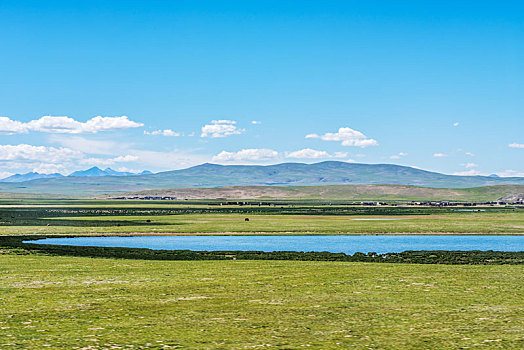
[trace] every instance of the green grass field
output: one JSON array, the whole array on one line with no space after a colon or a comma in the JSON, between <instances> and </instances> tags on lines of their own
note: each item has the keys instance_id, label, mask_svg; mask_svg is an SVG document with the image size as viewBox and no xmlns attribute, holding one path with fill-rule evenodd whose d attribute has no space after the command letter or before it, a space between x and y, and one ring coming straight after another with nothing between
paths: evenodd
<instances>
[{"instance_id":1,"label":"green grass field","mask_svg":"<svg viewBox=\"0 0 524 350\"><path fill-rule=\"evenodd\" d=\"M524 265L450 265L261 260L165 261L45 255L41 252L6 246L0 249L0 349L255 349L259 348L276 349L391 349L524 348ZM447 208L426 208L318 206L309 205L275 208L206 206L199 204L175 205L89 201L77 201L21 202L5 200L0 208L0 234L7 235L102 234L341 234L345 233L366 234L430 233L461 234L524 234L524 210L516 208L486 208L486 212L454 212ZM378 218L401 219L390 221L362 221L353 219L374 219Z\"/></svg>"},{"instance_id":2,"label":"green grass field","mask_svg":"<svg viewBox=\"0 0 524 350\"><path fill-rule=\"evenodd\" d=\"M363 349L427 349L490 348L523 349L524 343L523 266L457 266L276 261L209 261L173 262L13 255L4 253L0 258L0 348L63 349L162 349L175 348L198 349L254 349L258 348L291 349L313 348L318 349L354 348Z\"/></svg>"},{"instance_id":3,"label":"green grass field","mask_svg":"<svg viewBox=\"0 0 524 350\"><path fill-rule=\"evenodd\" d=\"M244 206L215 206L191 204L185 205L164 205L144 203L136 203L132 205L120 202L109 202L102 206L96 202L72 204L63 205L5 205L0 208L0 234L156 234L193 234L197 233L216 234L401 234L405 233L422 234L524 234L524 208L476 207L472 209L457 208L395 207L318 206L311 205L272 207ZM484 211L455 211L462 210L486 210Z\"/></svg>"},{"instance_id":4,"label":"green grass field","mask_svg":"<svg viewBox=\"0 0 524 350\"><path fill-rule=\"evenodd\" d=\"M518 213L481 213L411 216L332 216L300 216L280 215L202 214L163 216L125 216L73 217L46 220L51 226L10 226L0 228L1 234L69 234L126 233L189 234L194 233L235 234L343 234L387 234L412 233L429 234L433 233L472 234L524 234L524 212ZM361 219L382 219L396 219L398 220L370 221ZM245 217L249 217L250 221L246 222ZM58 223L53 226L53 220Z\"/></svg>"}]
</instances>

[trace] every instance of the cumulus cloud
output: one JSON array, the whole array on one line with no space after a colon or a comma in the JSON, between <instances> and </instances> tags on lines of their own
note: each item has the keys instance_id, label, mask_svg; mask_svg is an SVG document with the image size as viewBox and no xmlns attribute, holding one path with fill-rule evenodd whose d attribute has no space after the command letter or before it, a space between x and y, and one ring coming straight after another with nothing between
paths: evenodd
<instances>
[{"instance_id":1,"label":"cumulus cloud","mask_svg":"<svg viewBox=\"0 0 524 350\"><path fill-rule=\"evenodd\" d=\"M466 176L476 176L483 175L482 173L475 169L471 169L471 170L457 172L453 173L453 175Z\"/></svg>"},{"instance_id":2,"label":"cumulus cloud","mask_svg":"<svg viewBox=\"0 0 524 350\"><path fill-rule=\"evenodd\" d=\"M242 133L246 130L242 129L238 129L236 126L236 121L228 120L213 120L210 124L204 125L201 130L201 137L220 138Z\"/></svg>"},{"instance_id":3,"label":"cumulus cloud","mask_svg":"<svg viewBox=\"0 0 524 350\"><path fill-rule=\"evenodd\" d=\"M8 134L6 135L15 134L26 133L28 132L27 125L24 123L17 121L9 119L11 118L5 117L0 117L0 134Z\"/></svg>"},{"instance_id":4,"label":"cumulus cloud","mask_svg":"<svg viewBox=\"0 0 524 350\"><path fill-rule=\"evenodd\" d=\"M459 122L455 122L454 124L453 122L453 126L456 126L454 127L459 126Z\"/></svg>"},{"instance_id":5,"label":"cumulus cloud","mask_svg":"<svg viewBox=\"0 0 524 350\"><path fill-rule=\"evenodd\" d=\"M140 170L127 168L128 167L120 167L117 169L116 170L120 172L125 172L137 174L141 172Z\"/></svg>"},{"instance_id":6,"label":"cumulus cloud","mask_svg":"<svg viewBox=\"0 0 524 350\"><path fill-rule=\"evenodd\" d=\"M501 171L499 172L495 172L494 174L500 177L524 177L524 172L515 170L508 169L508 170ZM452 174L454 175L471 176L488 176L488 173L484 173L479 171L475 169L469 169L471 170L456 172Z\"/></svg>"},{"instance_id":7,"label":"cumulus cloud","mask_svg":"<svg viewBox=\"0 0 524 350\"><path fill-rule=\"evenodd\" d=\"M60 147L60 148L41 146L34 146L26 144L20 144L18 145L0 145L0 161L39 161L49 163L60 163L74 159L82 158L82 153L71 149Z\"/></svg>"},{"instance_id":8,"label":"cumulus cloud","mask_svg":"<svg viewBox=\"0 0 524 350\"><path fill-rule=\"evenodd\" d=\"M508 146L512 148L524 148L524 144L520 144L515 142L508 145Z\"/></svg>"},{"instance_id":9,"label":"cumulus cloud","mask_svg":"<svg viewBox=\"0 0 524 350\"><path fill-rule=\"evenodd\" d=\"M330 158L331 156L328 152L315 150L309 148L305 148L307 149L304 149L292 152L286 154L286 158L311 159L326 158Z\"/></svg>"},{"instance_id":10,"label":"cumulus cloud","mask_svg":"<svg viewBox=\"0 0 524 350\"><path fill-rule=\"evenodd\" d=\"M436 158L441 157L445 157L448 155L441 153L434 153L433 157L438 157Z\"/></svg>"},{"instance_id":11,"label":"cumulus cloud","mask_svg":"<svg viewBox=\"0 0 524 350\"><path fill-rule=\"evenodd\" d=\"M252 123L250 124L258 125L262 123L263 122L254 120L250 122Z\"/></svg>"},{"instance_id":12,"label":"cumulus cloud","mask_svg":"<svg viewBox=\"0 0 524 350\"><path fill-rule=\"evenodd\" d=\"M143 124L129 120L127 116L113 117L103 117L99 116L92 118L85 122L80 122L72 118L64 116L44 116L39 119L33 120L26 123L12 120L7 117L0 117L0 133L6 134L25 133L32 131L51 133L60 133L77 134L96 133L101 131L105 131L123 129L134 128L143 126Z\"/></svg>"},{"instance_id":13,"label":"cumulus cloud","mask_svg":"<svg viewBox=\"0 0 524 350\"><path fill-rule=\"evenodd\" d=\"M189 151L178 150L176 149L169 151L153 151L149 150L129 149L131 153L139 158L138 162L143 166L147 168L153 167L155 169L148 169L151 170L158 169L171 170L185 168L211 161L208 155L203 155Z\"/></svg>"},{"instance_id":14,"label":"cumulus cloud","mask_svg":"<svg viewBox=\"0 0 524 350\"><path fill-rule=\"evenodd\" d=\"M14 173L6 171L0 171L0 179L4 179L13 175L14 175Z\"/></svg>"},{"instance_id":15,"label":"cumulus cloud","mask_svg":"<svg viewBox=\"0 0 524 350\"><path fill-rule=\"evenodd\" d=\"M376 140L369 138L362 133L358 131L352 129L348 127L341 127L337 132L333 133L327 133L323 135L314 134L310 134L306 135L306 138L317 138L321 139L325 141L339 141L344 146L354 146L361 147L376 146L379 144Z\"/></svg>"},{"instance_id":16,"label":"cumulus cloud","mask_svg":"<svg viewBox=\"0 0 524 350\"><path fill-rule=\"evenodd\" d=\"M244 149L237 152L231 152L223 151L213 157L212 160L220 162L223 161L229 162L232 161L259 161L270 160L278 158L278 152L270 149Z\"/></svg>"},{"instance_id":17,"label":"cumulus cloud","mask_svg":"<svg viewBox=\"0 0 524 350\"><path fill-rule=\"evenodd\" d=\"M408 155L407 153L403 152L399 152L398 154L390 156L390 159L400 159L400 158Z\"/></svg>"},{"instance_id":18,"label":"cumulus cloud","mask_svg":"<svg viewBox=\"0 0 524 350\"><path fill-rule=\"evenodd\" d=\"M103 139L102 140L98 139L97 140L80 136L51 135L49 139L51 142L60 144L62 146L88 154L96 154L114 156L124 153L128 153L128 149L133 145L131 143L119 142L111 140Z\"/></svg>"},{"instance_id":19,"label":"cumulus cloud","mask_svg":"<svg viewBox=\"0 0 524 350\"><path fill-rule=\"evenodd\" d=\"M150 135L157 136L155 135L167 136L171 136L176 137L181 136L181 133L176 132L170 129L166 129L162 130L156 130L151 132L145 131L144 132L145 135Z\"/></svg>"},{"instance_id":20,"label":"cumulus cloud","mask_svg":"<svg viewBox=\"0 0 524 350\"><path fill-rule=\"evenodd\" d=\"M124 156L120 156L112 158L87 158L80 160L80 164L103 166L105 166L112 165L116 163L123 163L134 162L139 160L139 157L132 155L126 155Z\"/></svg>"},{"instance_id":21,"label":"cumulus cloud","mask_svg":"<svg viewBox=\"0 0 524 350\"><path fill-rule=\"evenodd\" d=\"M310 159L333 158L343 158L347 157L347 152L336 152L332 155L325 151L321 151L308 148L292 152L286 153L286 158L306 159Z\"/></svg>"},{"instance_id":22,"label":"cumulus cloud","mask_svg":"<svg viewBox=\"0 0 524 350\"><path fill-rule=\"evenodd\" d=\"M515 170L507 170L500 172L497 173L495 174L501 177L524 177L524 172Z\"/></svg>"},{"instance_id":23,"label":"cumulus cloud","mask_svg":"<svg viewBox=\"0 0 524 350\"><path fill-rule=\"evenodd\" d=\"M37 173L44 174L65 173L66 168L63 164L47 163L40 163L34 167L32 171Z\"/></svg>"}]
</instances>

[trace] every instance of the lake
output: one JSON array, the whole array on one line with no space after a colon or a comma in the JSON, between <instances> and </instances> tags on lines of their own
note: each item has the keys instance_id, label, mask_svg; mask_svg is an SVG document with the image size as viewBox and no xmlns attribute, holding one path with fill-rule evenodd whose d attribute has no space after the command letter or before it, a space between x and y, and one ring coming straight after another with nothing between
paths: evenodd
<instances>
[{"instance_id":1,"label":"lake","mask_svg":"<svg viewBox=\"0 0 524 350\"><path fill-rule=\"evenodd\" d=\"M33 241L24 241L27 243L85 246L114 247L141 248L172 250L217 251L295 251L309 252L309 251L353 254L357 252L375 252L379 253L398 252L409 250L457 250L466 251L470 250L519 251L524 251L524 236L468 235L328 235L282 235L276 236L260 235L242 236L143 236L121 237L92 237L52 238Z\"/></svg>"}]
</instances>

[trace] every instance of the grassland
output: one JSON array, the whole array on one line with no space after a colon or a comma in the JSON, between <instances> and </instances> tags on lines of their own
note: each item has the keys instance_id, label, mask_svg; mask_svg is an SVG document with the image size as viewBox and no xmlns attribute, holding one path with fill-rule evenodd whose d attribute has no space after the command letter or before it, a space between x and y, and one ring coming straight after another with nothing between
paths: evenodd
<instances>
[{"instance_id":1,"label":"grassland","mask_svg":"<svg viewBox=\"0 0 524 350\"><path fill-rule=\"evenodd\" d=\"M490 348L520 349L524 347L524 306L522 302L524 266L514 259L515 265L458 265L375 263L328 261L233 260L168 261L135 259L141 252L130 251L122 255L123 248L92 253L90 249L25 249L15 245L0 247L0 349L166 349L175 348L198 349L348 349L427 349ZM483 212L456 212L449 208L403 207L371 207L301 203L273 207L208 205L204 203L178 203L64 200L52 199L6 199L0 201L0 231L2 242L11 239L8 235L161 234L338 234L415 233L524 234L524 210L520 208L486 207ZM398 218L394 221L359 221L363 218Z\"/></svg>"},{"instance_id":2,"label":"grassland","mask_svg":"<svg viewBox=\"0 0 524 350\"><path fill-rule=\"evenodd\" d=\"M483 202L494 201L502 197L514 194L524 193L524 185L502 185L455 189L441 188L434 188L400 185L330 185L326 186L300 186L292 187L270 186L238 186L214 188L197 188L153 190L94 196L97 198L111 198L120 196L131 197L137 196L142 197L146 196L159 197L167 196L179 199L215 199L220 198L233 200L254 199L321 200L386 201L424 201L431 200L436 201L440 200L457 201L479 201Z\"/></svg>"},{"instance_id":3,"label":"grassland","mask_svg":"<svg viewBox=\"0 0 524 350\"><path fill-rule=\"evenodd\" d=\"M400 234L405 233L428 234L524 234L524 210L520 208L502 208L490 207L474 210L486 210L481 212L466 212L445 208L358 207L346 206L292 206L272 208L227 206L181 205L159 207L158 204L149 205L144 203L126 207L114 202L112 206L81 205L61 206L28 206L24 207L8 205L0 208L0 234L141 234L339 234ZM368 220L381 218L398 220Z\"/></svg>"},{"instance_id":4,"label":"grassland","mask_svg":"<svg viewBox=\"0 0 524 350\"><path fill-rule=\"evenodd\" d=\"M520 349L524 347L524 307L522 303L524 268L520 266L457 266L276 261L211 261L171 262L13 255L4 253L0 258L0 348L5 349L26 348L83 349L135 348L148 349L186 348L191 349L245 349L258 348L291 349L313 348L320 349L368 348L377 349L453 349L470 347Z\"/></svg>"}]
</instances>

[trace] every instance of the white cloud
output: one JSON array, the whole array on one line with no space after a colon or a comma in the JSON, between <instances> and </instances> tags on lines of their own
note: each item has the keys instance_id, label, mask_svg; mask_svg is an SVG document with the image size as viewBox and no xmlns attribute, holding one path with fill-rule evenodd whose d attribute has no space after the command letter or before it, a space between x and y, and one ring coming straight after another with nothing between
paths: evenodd
<instances>
[{"instance_id":1,"label":"white cloud","mask_svg":"<svg viewBox=\"0 0 524 350\"><path fill-rule=\"evenodd\" d=\"M348 127L342 127L335 133L327 133L323 135L314 134L310 134L306 135L306 138L317 138L321 139L325 141L340 141L343 146L355 146L359 147L376 146L379 144L376 140L369 138L362 133L358 131L352 129Z\"/></svg>"},{"instance_id":2,"label":"white cloud","mask_svg":"<svg viewBox=\"0 0 524 350\"><path fill-rule=\"evenodd\" d=\"M237 152L231 152L223 151L216 155L211 159L214 161L224 161L228 162L233 161L261 161L275 159L280 155L276 151L269 149L244 149Z\"/></svg>"},{"instance_id":3,"label":"white cloud","mask_svg":"<svg viewBox=\"0 0 524 350\"><path fill-rule=\"evenodd\" d=\"M117 169L116 170L120 172L125 172L134 173L136 174L140 172L139 170L132 169L125 167L120 167Z\"/></svg>"},{"instance_id":4,"label":"white cloud","mask_svg":"<svg viewBox=\"0 0 524 350\"><path fill-rule=\"evenodd\" d=\"M12 120L7 117L0 117L0 133L7 134L22 133L26 133L30 131L34 131L50 133L62 133L75 134L96 133L100 131L105 131L132 128L140 127L144 124L129 120L127 116L113 117L104 117L98 116L88 120L87 122L79 122L72 118L64 116L44 116L39 119L30 121L26 123Z\"/></svg>"},{"instance_id":5,"label":"white cloud","mask_svg":"<svg viewBox=\"0 0 524 350\"><path fill-rule=\"evenodd\" d=\"M328 152L315 150L309 148L305 148L307 149L304 149L292 152L286 154L286 158L311 159L326 158L330 158L331 156Z\"/></svg>"},{"instance_id":6,"label":"white cloud","mask_svg":"<svg viewBox=\"0 0 524 350\"><path fill-rule=\"evenodd\" d=\"M285 153L286 158L309 159L333 158L343 158L347 157L347 152L336 152L332 155L325 151L321 151L315 150L308 148L292 152Z\"/></svg>"},{"instance_id":7,"label":"white cloud","mask_svg":"<svg viewBox=\"0 0 524 350\"><path fill-rule=\"evenodd\" d=\"M501 177L524 177L524 172L515 170L507 170L500 172L497 173L495 174Z\"/></svg>"},{"instance_id":8,"label":"white cloud","mask_svg":"<svg viewBox=\"0 0 524 350\"><path fill-rule=\"evenodd\" d=\"M242 133L246 130L242 129L238 129L236 126L236 121L228 120L213 120L210 124L204 125L201 130L202 131L201 136L202 137L220 138Z\"/></svg>"},{"instance_id":9,"label":"white cloud","mask_svg":"<svg viewBox=\"0 0 524 350\"><path fill-rule=\"evenodd\" d=\"M494 174L499 176L500 177L524 177L524 172L515 170L506 170L499 172L495 172ZM471 176L488 176L488 173L484 173L479 171L475 169L469 169L471 170L456 172L452 174L454 175Z\"/></svg>"},{"instance_id":10,"label":"white cloud","mask_svg":"<svg viewBox=\"0 0 524 350\"><path fill-rule=\"evenodd\" d=\"M454 124L453 122L453 126L456 126L454 127L459 126L459 122L455 122Z\"/></svg>"},{"instance_id":11,"label":"white cloud","mask_svg":"<svg viewBox=\"0 0 524 350\"><path fill-rule=\"evenodd\" d=\"M105 159L101 158L87 158L80 160L79 164L84 164L92 166L94 165L101 166L106 166L111 165L117 163L123 163L134 162L139 160L139 157L132 155L127 155L125 156L120 156L113 158L109 158Z\"/></svg>"},{"instance_id":12,"label":"white cloud","mask_svg":"<svg viewBox=\"0 0 524 350\"><path fill-rule=\"evenodd\" d=\"M441 153L436 153L432 156L435 157L445 157L448 155Z\"/></svg>"},{"instance_id":13,"label":"white cloud","mask_svg":"<svg viewBox=\"0 0 524 350\"><path fill-rule=\"evenodd\" d=\"M15 174L11 172L1 171L0 172L0 179L4 179L13 175Z\"/></svg>"},{"instance_id":14,"label":"white cloud","mask_svg":"<svg viewBox=\"0 0 524 350\"><path fill-rule=\"evenodd\" d=\"M156 130L151 132L145 131L144 132L145 135L151 135L155 136L158 135L167 136L171 136L176 137L181 136L181 133L175 132L173 130L169 129L165 129L163 130Z\"/></svg>"},{"instance_id":15,"label":"white cloud","mask_svg":"<svg viewBox=\"0 0 524 350\"><path fill-rule=\"evenodd\" d=\"M133 162L138 160L139 158L139 157L132 155L127 155L125 156L119 156L113 159L114 162Z\"/></svg>"},{"instance_id":16,"label":"white cloud","mask_svg":"<svg viewBox=\"0 0 524 350\"><path fill-rule=\"evenodd\" d=\"M465 155L471 156L475 156L473 153L469 152L465 152Z\"/></svg>"},{"instance_id":17,"label":"white cloud","mask_svg":"<svg viewBox=\"0 0 524 350\"><path fill-rule=\"evenodd\" d=\"M262 123L263 122L254 120L250 122L252 123L251 124L257 125L262 124Z\"/></svg>"},{"instance_id":18,"label":"white cloud","mask_svg":"<svg viewBox=\"0 0 524 350\"><path fill-rule=\"evenodd\" d=\"M464 166L467 168L473 168L478 166L477 164L473 163L466 163Z\"/></svg>"},{"instance_id":19,"label":"white cloud","mask_svg":"<svg viewBox=\"0 0 524 350\"><path fill-rule=\"evenodd\" d=\"M127 151L132 145L128 143L107 140L95 140L80 136L51 135L50 142L57 143L68 148L69 148L89 154L110 155L116 155L129 152Z\"/></svg>"},{"instance_id":20,"label":"white cloud","mask_svg":"<svg viewBox=\"0 0 524 350\"><path fill-rule=\"evenodd\" d=\"M60 148L41 146L34 146L26 144L21 144L17 145L0 145L0 161L44 161L50 163L62 163L62 162L74 159L78 159L82 157L82 153L68 148Z\"/></svg>"},{"instance_id":21,"label":"white cloud","mask_svg":"<svg viewBox=\"0 0 524 350\"><path fill-rule=\"evenodd\" d=\"M174 150L165 152L146 150L130 149L129 152L138 157L138 161L140 165L149 170L172 170L185 168L208 162L210 161L210 157L204 155L192 153L188 151Z\"/></svg>"},{"instance_id":22,"label":"white cloud","mask_svg":"<svg viewBox=\"0 0 524 350\"><path fill-rule=\"evenodd\" d=\"M8 135L12 134L27 133L28 131L26 124L18 121L11 120L10 118L6 117L0 117L0 134L8 134Z\"/></svg>"},{"instance_id":23,"label":"white cloud","mask_svg":"<svg viewBox=\"0 0 524 350\"><path fill-rule=\"evenodd\" d=\"M47 163L41 163L34 167L32 171L37 173L44 174L64 173L66 172L66 168L63 164Z\"/></svg>"},{"instance_id":24,"label":"white cloud","mask_svg":"<svg viewBox=\"0 0 524 350\"><path fill-rule=\"evenodd\" d=\"M524 148L524 144L520 144L515 142L508 145L508 146L512 148Z\"/></svg>"},{"instance_id":25,"label":"white cloud","mask_svg":"<svg viewBox=\"0 0 524 350\"><path fill-rule=\"evenodd\" d=\"M482 173L477 170L473 169L470 170L457 172L453 173L453 175L466 176L474 176L483 175Z\"/></svg>"},{"instance_id":26,"label":"white cloud","mask_svg":"<svg viewBox=\"0 0 524 350\"><path fill-rule=\"evenodd\" d=\"M400 158L408 155L407 153L403 152L399 152L398 154L390 156L390 159L400 159Z\"/></svg>"}]
</instances>

